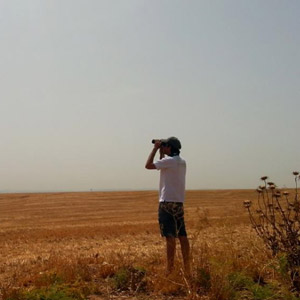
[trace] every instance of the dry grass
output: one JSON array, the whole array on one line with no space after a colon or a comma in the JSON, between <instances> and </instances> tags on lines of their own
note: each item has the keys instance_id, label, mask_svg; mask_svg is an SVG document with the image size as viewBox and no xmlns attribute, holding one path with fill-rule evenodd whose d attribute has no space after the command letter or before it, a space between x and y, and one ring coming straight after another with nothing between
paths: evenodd
<instances>
[{"instance_id":1,"label":"dry grass","mask_svg":"<svg viewBox=\"0 0 300 300\"><path fill-rule=\"evenodd\" d=\"M100 295L104 299L112 299L114 295L122 296L121 292L141 299L171 298L190 299L233 299L232 291L228 286L228 275L238 273L246 274L259 282L281 280L274 268L275 263L262 243L250 228L247 214L242 205L245 199L253 200L257 197L254 190L221 190L217 191L188 191L185 208L187 228L190 236L193 260L193 275L191 279L187 279L182 272L180 254L178 252L178 270L170 277L166 279L164 275L165 257L164 241L160 238L157 221L157 192L150 191L136 192L97 192L75 193L23 194L0 194L0 286L3 299L20 299L20 291L28 291L46 286L67 285L79 293L76 299L84 299L84 295L91 293Z\"/></svg>"}]
</instances>

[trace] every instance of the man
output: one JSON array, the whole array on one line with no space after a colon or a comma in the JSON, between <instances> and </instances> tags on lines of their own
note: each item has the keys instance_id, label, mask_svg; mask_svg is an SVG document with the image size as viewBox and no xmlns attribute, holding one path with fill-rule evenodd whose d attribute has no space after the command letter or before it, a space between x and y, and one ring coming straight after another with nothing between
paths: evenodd
<instances>
[{"instance_id":1,"label":"man","mask_svg":"<svg viewBox=\"0 0 300 300\"><path fill-rule=\"evenodd\" d=\"M169 137L171 138L160 140L153 140L154 147L149 156L146 163L145 168L148 169L160 170L159 201L159 222L161 235L166 238L167 264L167 273L170 274L174 268L174 260L176 248L176 238L179 238L184 263L185 273L189 275L190 273L189 257L190 247L185 228L183 203L185 196L185 186L186 164L185 160L180 157L181 142L175 137ZM153 162L158 149L160 153L160 160Z\"/></svg>"}]
</instances>

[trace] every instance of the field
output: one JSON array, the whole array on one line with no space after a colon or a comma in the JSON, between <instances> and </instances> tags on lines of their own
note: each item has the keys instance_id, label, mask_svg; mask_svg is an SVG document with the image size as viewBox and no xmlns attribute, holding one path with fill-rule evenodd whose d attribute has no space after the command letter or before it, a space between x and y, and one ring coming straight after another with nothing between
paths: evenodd
<instances>
[{"instance_id":1,"label":"field","mask_svg":"<svg viewBox=\"0 0 300 300\"><path fill-rule=\"evenodd\" d=\"M188 278L183 272L179 246L177 253L177 269L169 277L165 278L165 244L159 233L157 221L157 191L152 191L24 194L0 194L0 277L1 299L48 299L100 299L245 299L297 299L288 292L288 279L280 277L280 267L252 230L243 204L243 200L256 200L256 193L252 190L210 190L206 191L188 191L185 206L185 217L192 250L192 276ZM261 298L257 296L258 291L262 293Z\"/></svg>"}]
</instances>

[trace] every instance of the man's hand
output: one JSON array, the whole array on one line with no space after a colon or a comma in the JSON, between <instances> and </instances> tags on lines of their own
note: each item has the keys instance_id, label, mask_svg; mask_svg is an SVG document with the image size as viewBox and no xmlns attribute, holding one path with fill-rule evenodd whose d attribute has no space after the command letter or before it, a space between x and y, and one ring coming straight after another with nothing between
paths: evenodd
<instances>
[{"instance_id":1,"label":"man's hand","mask_svg":"<svg viewBox=\"0 0 300 300\"><path fill-rule=\"evenodd\" d=\"M161 146L161 141L159 140L155 140L154 147L157 151Z\"/></svg>"}]
</instances>

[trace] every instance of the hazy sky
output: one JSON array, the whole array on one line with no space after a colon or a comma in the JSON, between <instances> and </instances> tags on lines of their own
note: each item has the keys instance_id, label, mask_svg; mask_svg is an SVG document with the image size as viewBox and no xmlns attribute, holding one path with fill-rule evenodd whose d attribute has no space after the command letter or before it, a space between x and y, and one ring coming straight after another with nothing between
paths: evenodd
<instances>
[{"instance_id":1,"label":"hazy sky","mask_svg":"<svg viewBox=\"0 0 300 300\"><path fill-rule=\"evenodd\" d=\"M109 189L157 189L159 172L144 170L145 162L152 148L151 139L176 136L183 142L182 155L188 163L187 189L256 188L262 175L268 175L280 186L293 186L292 170L300 170L300 81L300 0L253 0L249 1L233 0L147 0L0 0L0 146L0 191L39 191Z\"/></svg>"}]
</instances>

